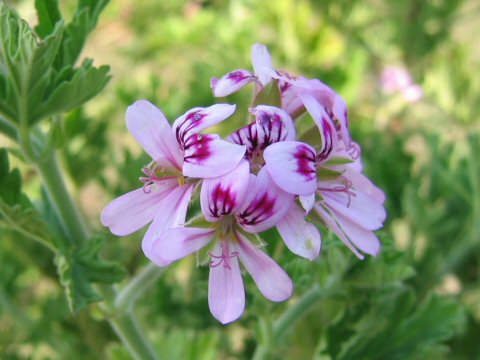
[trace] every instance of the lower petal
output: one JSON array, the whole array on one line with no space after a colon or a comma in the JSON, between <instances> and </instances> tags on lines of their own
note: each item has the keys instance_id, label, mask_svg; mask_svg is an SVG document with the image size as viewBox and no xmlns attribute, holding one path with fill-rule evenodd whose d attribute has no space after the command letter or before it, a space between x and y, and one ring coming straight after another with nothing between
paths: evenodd
<instances>
[{"instance_id":1,"label":"lower petal","mask_svg":"<svg viewBox=\"0 0 480 360\"><path fill-rule=\"evenodd\" d=\"M148 251L144 254L155 263L167 265L173 262L189 255L199 250L212 241L215 235L215 229L178 227L165 230L152 245L144 250Z\"/></svg>"},{"instance_id":2,"label":"lower petal","mask_svg":"<svg viewBox=\"0 0 480 360\"><path fill-rule=\"evenodd\" d=\"M258 288L265 297L272 301L278 302L286 300L292 295L293 289L293 284L290 278L280 266L261 250L250 243L250 241L238 232L236 233L238 241L237 246L239 254L240 260L252 277Z\"/></svg>"},{"instance_id":3,"label":"lower petal","mask_svg":"<svg viewBox=\"0 0 480 360\"><path fill-rule=\"evenodd\" d=\"M160 184L155 184L149 192L142 188L135 190L123 195L109 203L102 211L100 219L103 225L109 228L112 233L119 236L123 236L128 235L140 229L153 220L162 204L162 199L175 189L178 184L176 180L165 180Z\"/></svg>"},{"instance_id":4,"label":"lower petal","mask_svg":"<svg viewBox=\"0 0 480 360\"><path fill-rule=\"evenodd\" d=\"M241 316L244 311L245 305L245 294L244 287L238 260L236 256L232 256L228 262L228 267L225 262L210 268L208 296L208 301L210 310L214 317L219 320L222 324L226 324L235 321ZM220 244L217 245L213 253L220 254L223 250Z\"/></svg>"},{"instance_id":5,"label":"lower petal","mask_svg":"<svg viewBox=\"0 0 480 360\"><path fill-rule=\"evenodd\" d=\"M161 259L153 256L152 246L160 236L162 232L166 229L182 226L185 222L187 210L191 197L193 189L193 185L185 185L187 186L178 187L170 194L162 200L161 205L158 210L158 212L152 223L149 227L142 241L142 247L143 251L151 261L160 266L165 266L169 264Z\"/></svg>"},{"instance_id":6,"label":"lower petal","mask_svg":"<svg viewBox=\"0 0 480 360\"><path fill-rule=\"evenodd\" d=\"M293 206L284 218L277 224L277 228L285 243L290 250L294 253L310 260L314 260L319 255L321 247L321 236L317 228L312 224L306 221L304 212L300 210L297 206Z\"/></svg>"}]
</instances>

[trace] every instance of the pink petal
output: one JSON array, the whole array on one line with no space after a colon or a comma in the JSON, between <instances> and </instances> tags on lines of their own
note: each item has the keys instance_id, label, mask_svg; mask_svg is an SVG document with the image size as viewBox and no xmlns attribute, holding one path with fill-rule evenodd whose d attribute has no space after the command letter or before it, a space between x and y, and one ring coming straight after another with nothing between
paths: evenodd
<instances>
[{"instance_id":1,"label":"pink petal","mask_svg":"<svg viewBox=\"0 0 480 360\"><path fill-rule=\"evenodd\" d=\"M264 158L266 162L265 166L273 180L281 189L292 194L307 195L314 193L317 187L317 181L315 151L310 145L295 141L285 141L272 144L264 150Z\"/></svg>"},{"instance_id":2,"label":"pink petal","mask_svg":"<svg viewBox=\"0 0 480 360\"><path fill-rule=\"evenodd\" d=\"M306 221L304 212L300 210L297 206L292 206L286 216L281 221L277 223L277 228L285 243L290 250L294 253L310 260L314 260L319 255L321 246L321 236L317 228L312 224Z\"/></svg>"},{"instance_id":3,"label":"pink petal","mask_svg":"<svg viewBox=\"0 0 480 360\"><path fill-rule=\"evenodd\" d=\"M332 112L335 118L339 121L340 125L340 131L342 139L349 148L351 141L349 130L348 111L347 106L344 100L340 95L336 95L334 99L334 103L333 105Z\"/></svg>"},{"instance_id":4,"label":"pink petal","mask_svg":"<svg viewBox=\"0 0 480 360\"><path fill-rule=\"evenodd\" d=\"M260 82L264 86L271 81L271 77L268 73L268 70L273 68L272 61L271 57L266 46L257 43L253 45L252 50L252 60L254 71Z\"/></svg>"},{"instance_id":5,"label":"pink petal","mask_svg":"<svg viewBox=\"0 0 480 360\"><path fill-rule=\"evenodd\" d=\"M228 263L222 263L215 266L211 266L209 278L208 301L210 310L214 317L219 320L223 325L234 321L240 317L244 311L245 305L245 294L243 282L237 258L235 255L229 258ZM224 256L222 246L218 243L212 254L219 256ZM225 255L231 256L229 253Z\"/></svg>"},{"instance_id":6,"label":"pink petal","mask_svg":"<svg viewBox=\"0 0 480 360\"><path fill-rule=\"evenodd\" d=\"M227 137L226 140L235 144L242 145L246 145L246 155L250 158L252 157L254 152L258 149L258 141L257 126L255 122L254 122L236 131Z\"/></svg>"},{"instance_id":7,"label":"pink petal","mask_svg":"<svg viewBox=\"0 0 480 360\"><path fill-rule=\"evenodd\" d=\"M245 146L230 143L220 139L218 135L210 134L198 134L190 137L189 141L185 145L185 154L183 168L183 175L198 178L208 178L220 176L234 169L243 157L245 153Z\"/></svg>"},{"instance_id":8,"label":"pink petal","mask_svg":"<svg viewBox=\"0 0 480 360\"><path fill-rule=\"evenodd\" d=\"M335 213L338 223L345 234L356 247L363 252L375 256L377 256L380 252L381 245L379 240L376 236L373 231L366 229L347 218L343 215L339 213Z\"/></svg>"},{"instance_id":9,"label":"pink petal","mask_svg":"<svg viewBox=\"0 0 480 360\"><path fill-rule=\"evenodd\" d=\"M182 156L182 152L178 144L167 120L161 111L151 103L145 100L140 100L128 107L126 114L126 120L128 129L146 152L149 154L152 159L161 165L171 168L181 169L183 161Z\"/></svg>"},{"instance_id":10,"label":"pink petal","mask_svg":"<svg viewBox=\"0 0 480 360\"><path fill-rule=\"evenodd\" d=\"M317 152L317 161L326 161L331 155L336 145L337 139L337 133L334 124L326 112L324 107L311 95L308 93L300 92L299 95L303 103L318 127L321 139L321 148Z\"/></svg>"},{"instance_id":11,"label":"pink petal","mask_svg":"<svg viewBox=\"0 0 480 360\"><path fill-rule=\"evenodd\" d=\"M162 205L163 199L177 187L178 183L176 179L167 179L152 186L151 191L147 192L142 188L133 191L123 195L109 203L103 210L100 218L103 225L109 228L112 233L119 236L123 236L128 235L138 230L150 222L155 217Z\"/></svg>"},{"instance_id":12,"label":"pink petal","mask_svg":"<svg viewBox=\"0 0 480 360\"><path fill-rule=\"evenodd\" d=\"M201 249L213 240L215 236L216 229L193 228L185 227L178 227L176 228L167 229L159 235L159 237L151 244L150 248L144 249L145 255L155 263L164 266L189 255Z\"/></svg>"},{"instance_id":13,"label":"pink petal","mask_svg":"<svg viewBox=\"0 0 480 360\"><path fill-rule=\"evenodd\" d=\"M309 213L312 209L315 203L315 199L316 195L317 194L313 193L309 195L299 195L299 200L303 208L305 209L306 213Z\"/></svg>"},{"instance_id":14,"label":"pink petal","mask_svg":"<svg viewBox=\"0 0 480 360\"><path fill-rule=\"evenodd\" d=\"M264 231L276 225L285 215L293 204L294 200L294 196L282 190L273 182L265 168L262 168L257 176L251 174L247 193L241 206L236 215L238 223L247 231L253 233Z\"/></svg>"},{"instance_id":15,"label":"pink petal","mask_svg":"<svg viewBox=\"0 0 480 360\"><path fill-rule=\"evenodd\" d=\"M235 110L236 106L228 104L217 104L206 108L197 107L190 110L183 115L176 119L172 126L173 133L175 134L177 141L182 147L184 150L190 138L199 132L215 125L232 115Z\"/></svg>"},{"instance_id":16,"label":"pink petal","mask_svg":"<svg viewBox=\"0 0 480 360\"><path fill-rule=\"evenodd\" d=\"M185 185L183 186L178 186L169 194L163 199L158 209L158 212L148 229L142 241L142 247L143 251L150 260L159 266L167 266L169 263L155 257L152 247L164 230L184 225L188 206L191 198L194 187L193 185Z\"/></svg>"},{"instance_id":17,"label":"pink petal","mask_svg":"<svg viewBox=\"0 0 480 360\"><path fill-rule=\"evenodd\" d=\"M236 168L223 176L204 180L202 185L201 194L201 206L204 216L207 221L215 222L225 215L231 214L236 210L243 200L249 181L250 168L248 161L242 159Z\"/></svg>"},{"instance_id":18,"label":"pink petal","mask_svg":"<svg viewBox=\"0 0 480 360\"><path fill-rule=\"evenodd\" d=\"M325 223L327 227L335 233L344 243L359 259L363 260L364 258L363 254L360 253L352 242L345 234L336 222L333 217L331 213L326 211L321 205L315 205L315 209L319 215Z\"/></svg>"},{"instance_id":19,"label":"pink petal","mask_svg":"<svg viewBox=\"0 0 480 360\"><path fill-rule=\"evenodd\" d=\"M369 230L376 230L382 227L386 216L385 208L371 197L360 191L353 190L351 194L347 194L343 192L322 192L322 195L330 208L341 214L353 222Z\"/></svg>"},{"instance_id":20,"label":"pink petal","mask_svg":"<svg viewBox=\"0 0 480 360\"><path fill-rule=\"evenodd\" d=\"M236 70L224 75L221 79L213 78L211 82L211 86L215 97L224 97L229 95L239 90L249 83L255 80L253 75L249 72L245 70Z\"/></svg>"},{"instance_id":21,"label":"pink petal","mask_svg":"<svg viewBox=\"0 0 480 360\"><path fill-rule=\"evenodd\" d=\"M250 112L255 115L259 144L259 148L265 149L269 145L276 142L288 140L295 140L296 136L295 127L293 121L288 113L282 109L276 107L264 105L260 105L249 110Z\"/></svg>"},{"instance_id":22,"label":"pink petal","mask_svg":"<svg viewBox=\"0 0 480 360\"><path fill-rule=\"evenodd\" d=\"M292 295L293 287L292 281L282 268L265 253L253 245L241 233L236 233L238 241L236 245L239 253L240 260L250 274L262 294L271 301L279 302L287 299Z\"/></svg>"},{"instance_id":23,"label":"pink petal","mask_svg":"<svg viewBox=\"0 0 480 360\"><path fill-rule=\"evenodd\" d=\"M349 167L346 167L343 172L343 176L349 179L352 183L354 188L358 189L368 195L372 197L377 203L382 204L385 202L385 193L381 190L369 180L366 176L359 172L354 170Z\"/></svg>"}]
</instances>

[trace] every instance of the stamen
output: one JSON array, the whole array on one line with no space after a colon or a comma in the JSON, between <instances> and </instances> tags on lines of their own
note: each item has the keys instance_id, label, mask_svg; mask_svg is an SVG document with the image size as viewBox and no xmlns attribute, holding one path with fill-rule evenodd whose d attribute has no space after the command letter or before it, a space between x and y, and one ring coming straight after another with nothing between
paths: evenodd
<instances>
[{"instance_id":1,"label":"stamen","mask_svg":"<svg viewBox=\"0 0 480 360\"><path fill-rule=\"evenodd\" d=\"M223 262L223 266L231 271L230 260L231 259L238 256L239 255L237 251L233 252L230 254L228 254L228 249L227 245L223 240L221 245L222 249L222 254L220 255L215 255L210 252L208 254L212 257L210 258L215 259L219 261L211 260L211 261L209 265L211 267L216 267L222 264Z\"/></svg>"},{"instance_id":2,"label":"stamen","mask_svg":"<svg viewBox=\"0 0 480 360\"><path fill-rule=\"evenodd\" d=\"M347 209L350 205L351 201L351 196L356 196L355 192L352 189L353 185L352 182L345 177L341 176L337 178L337 183L341 184L340 185L332 188L318 188L318 190L326 192L341 192L346 194L347 196L347 203L346 205Z\"/></svg>"},{"instance_id":3,"label":"stamen","mask_svg":"<svg viewBox=\"0 0 480 360\"><path fill-rule=\"evenodd\" d=\"M348 154L355 160L359 158L361 155L361 149L358 144L354 143L353 142L347 150Z\"/></svg>"},{"instance_id":4,"label":"stamen","mask_svg":"<svg viewBox=\"0 0 480 360\"><path fill-rule=\"evenodd\" d=\"M142 168L142 172L147 176L145 177L140 177L139 180L143 183L144 183L143 189L144 193L150 193L152 190L152 186L157 182L163 180L156 175L157 171L162 171L162 167L155 165L151 163L151 164L148 165Z\"/></svg>"}]
</instances>

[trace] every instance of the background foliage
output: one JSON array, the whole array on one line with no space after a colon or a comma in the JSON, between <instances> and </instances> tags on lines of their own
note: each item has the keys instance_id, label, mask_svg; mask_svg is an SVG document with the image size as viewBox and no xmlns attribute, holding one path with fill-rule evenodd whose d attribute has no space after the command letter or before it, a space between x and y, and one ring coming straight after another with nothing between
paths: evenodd
<instances>
[{"instance_id":1,"label":"background foliage","mask_svg":"<svg viewBox=\"0 0 480 360\"><path fill-rule=\"evenodd\" d=\"M235 68L250 68L250 48L253 42L264 42L270 49L277 67L324 80L348 100L354 139L362 145L368 175L387 193L388 221L381 233L383 253L360 263L336 238L325 233L322 256L312 264L286 252L274 231L268 232L268 249L293 278L296 285L295 297L285 304L273 304L262 298L251 281L247 279L247 312L239 322L223 328L208 313L207 298L208 268L196 268L194 257L171 267L138 302L136 312L163 359L252 358L258 343L273 358L354 359L474 359L480 351L480 195L479 74L480 50L476 37L480 30L480 7L475 0L338 1L328 0L135 1L117 0L108 5L78 61L84 34L93 29L105 1L79 15L74 0L60 2L67 25L63 31L74 40L51 46L60 47L49 71L38 75L57 85L63 81L63 91L57 94L41 87L31 98L35 119L51 115L51 121L44 125L54 138L75 195L96 233L96 240L73 254L50 252L61 243L62 231L49 205L37 174L20 158L9 138L0 136L0 147L10 150L0 152L0 352L5 359L131 359L105 321L109 315L97 304L88 305L89 311L79 309L99 299L90 281L111 283L134 274L147 263L140 249L141 233L118 239L100 226L98 213L109 200L138 186L139 169L149 161L124 128L125 107L141 97L157 103L171 120L189 108L214 103L208 80ZM400 94L386 95L380 87L381 71L391 64L407 68L424 91L423 99L409 104ZM316 296L307 313L285 328L281 322L289 306L310 293ZM109 64L113 77L106 89L84 107L76 107L84 101L75 97L75 86L91 85L88 90L94 97L109 79L103 64ZM7 1L31 24L37 23L33 1ZM46 19L36 31L43 39L55 28ZM247 90L230 99L247 107L250 98ZM40 15L59 16L51 9L40 9ZM62 285L81 298L65 297ZM99 80L95 87L88 77L94 71ZM65 117L55 117L58 110L69 111ZM95 58L95 69L84 57ZM48 247L29 240L34 236ZM0 83L0 92L12 85ZM103 259L97 257L104 242ZM68 307L79 310L73 316ZM12 103L5 95L0 100ZM17 118L14 107L10 115Z\"/></svg>"}]
</instances>

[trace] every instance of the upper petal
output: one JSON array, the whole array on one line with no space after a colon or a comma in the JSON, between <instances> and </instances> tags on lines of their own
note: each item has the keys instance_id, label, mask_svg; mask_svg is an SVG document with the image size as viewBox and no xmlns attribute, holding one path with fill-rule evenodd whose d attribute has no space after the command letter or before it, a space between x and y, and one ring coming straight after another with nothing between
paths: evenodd
<instances>
[{"instance_id":1,"label":"upper petal","mask_svg":"<svg viewBox=\"0 0 480 360\"><path fill-rule=\"evenodd\" d=\"M142 188L132 191L117 198L108 204L103 210L100 218L103 225L109 228L112 233L119 236L128 235L138 230L150 222L155 217L162 205L162 199L175 189L178 183L175 179L168 179L152 186L148 193Z\"/></svg>"},{"instance_id":2,"label":"upper petal","mask_svg":"<svg viewBox=\"0 0 480 360\"><path fill-rule=\"evenodd\" d=\"M272 106L260 105L249 110L250 112L255 115L259 142L259 146L263 149L269 145L276 142L288 140L295 140L296 136L295 126L292 119L288 113L282 109Z\"/></svg>"},{"instance_id":3,"label":"upper petal","mask_svg":"<svg viewBox=\"0 0 480 360\"><path fill-rule=\"evenodd\" d=\"M174 133L178 143L185 150L191 136L199 133L199 132L217 124L232 115L235 110L236 106L228 104L216 104L206 108L197 107L190 110L175 120L172 126L173 133Z\"/></svg>"},{"instance_id":4,"label":"upper petal","mask_svg":"<svg viewBox=\"0 0 480 360\"><path fill-rule=\"evenodd\" d=\"M266 46L262 44L253 44L252 51L252 62L255 73L259 80L262 85L264 86L269 83L272 78L267 71L273 68L271 56Z\"/></svg>"},{"instance_id":5,"label":"upper petal","mask_svg":"<svg viewBox=\"0 0 480 360\"><path fill-rule=\"evenodd\" d=\"M184 225L187 211L194 187L193 185L185 185L183 186L177 186L171 193L164 197L159 205L157 214L148 229L142 241L142 249L146 256L153 262L159 266L167 266L169 263L155 257L155 253L152 248L153 245L164 231L167 229Z\"/></svg>"},{"instance_id":6,"label":"upper petal","mask_svg":"<svg viewBox=\"0 0 480 360\"><path fill-rule=\"evenodd\" d=\"M249 181L249 175L250 171L249 164L246 160L242 159L236 168L228 173L220 177L205 179L202 184L201 195L201 205L202 211L206 220L211 222L218 221L222 216L230 214L236 210L243 200Z\"/></svg>"},{"instance_id":7,"label":"upper petal","mask_svg":"<svg viewBox=\"0 0 480 360\"><path fill-rule=\"evenodd\" d=\"M292 252L307 259L312 260L319 256L321 245L321 236L317 228L312 224L305 220L305 213L296 206L292 206L289 211L283 219L277 223L277 228L285 243Z\"/></svg>"},{"instance_id":8,"label":"upper petal","mask_svg":"<svg viewBox=\"0 0 480 360\"><path fill-rule=\"evenodd\" d=\"M280 189L272 180L264 166L260 171L258 176L250 175L250 181L248 187L248 191L240 208L237 212L237 221L246 231L255 233L264 231L276 225L285 215L293 204L294 200L294 196Z\"/></svg>"},{"instance_id":9,"label":"upper petal","mask_svg":"<svg viewBox=\"0 0 480 360\"><path fill-rule=\"evenodd\" d=\"M220 139L218 135L210 134L198 134L190 137L186 144L183 168L183 174L186 176L200 178L208 178L220 176L234 169L243 157L245 153L245 146L234 144Z\"/></svg>"},{"instance_id":10,"label":"upper petal","mask_svg":"<svg viewBox=\"0 0 480 360\"><path fill-rule=\"evenodd\" d=\"M212 78L211 83L212 90L215 97L224 97L229 95L239 90L249 83L255 80L255 76L246 70L235 70L225 75L221 79Z\"/></svg>"},{"instance_id":11,"label":"upper petal","mask_svg":"<svg viewBox=\"0 0 480 360\"><path fill-rule=\"evenodd\" d=\"M180 169L183 163L182 152L177 142L170 126L167 120L161 111L151 103L145 100L139 100L127 108L126 116L127 128L153 160L164 166Z\"/></svg>"},{"instance_id":12,"label":"upper petal","mask_svg":"<svg viewBox=\"0 0 480 360\"><path fill-rule=\"evenodd\" d=\"M342 97L336 94L333 105L332 112L335 118L339 121L340 125L340 131L342 139L349 148L351 142L351 138L349 130L348 109L346 103Z\"/></svg>"},{"instance_id":13,"label":"upper petal","mask_svg":"<svg viewBox=\"0 0 480 360\"><path fill-rule=\"evenodd\" d=\"M148 251L144 254L155 263L164 266L189 255L201 249L214 239L215 235L215 229L181 227L167 229L159 235L157 239L152 244L149 249L143 249Z\"/></svg>"},{"instance_id":14,"label":"upper petal","mask_svg":"<svg viewBox=\"0 0 480 360\"><path fill-rule=\"evenodd\" d=\"M317 125L321 139L321 145L317 153L317 160L322 162L327 160L331 155L336 145L337 139L337 133L334 124L326 112L324 107L310 94L305 92L300 92L299 95L303 103Z\"/></svg>"},{"instance_id":15,"label":"upper petal","mask_svg":"<svg viewBox=\"0 0 480 360\"><path fill-rule=\"evenodd\" d=\"M253 245L241 234L237 232L237 239L236 248L238 249L240 260L252 277L262 294L271 301L279 302L288 299L292 294L293 288L293 284L290 278L280 266L261 250Z\"/></svg>"},{"instance_id":16,"label":"upper petal","mask_svg":"<svg viewBox=\"0 0 480 360\"><path fill-rule=\"evenodd\" d=\"M252 156L254 151L259 148L259 140L257 130L257 124L254 122L244 127L239 129L227 137L226 140L233 143L240 145L246 145L246 154L250 159Z\"/></svg>"},{"instance_id":17,"label":"upper petal","mask_svg":"<svg viewBox=\"0 0 480 360\"><path fill-rule=\"evenodd\" d=\"M230 253L224 254L220 242L213 251L213 255L218 256L230 256L227 262L222 262L210 268L208 296L208 301L210 310L214 317L224 324L232 322L238 319L244 311L245 305L245 294L243 282L239 266L237 257ZM226 244L228 250L229 243Z\"/></svg>"},{"instance_id":18,"label":"upper petal","mask_svg":"<svg viewBox=\"0 0 480 360\"><path fill-rule=\"evenodd\" d=\"M280 188L292 194L308 195L314 193L317 187L317 180L315 150L309 145L301 142L293 141L285 141L272 144L265 149L264 154L264 158L266 162L265 166L273 180Z\"/></svg>"}]
</instances>

